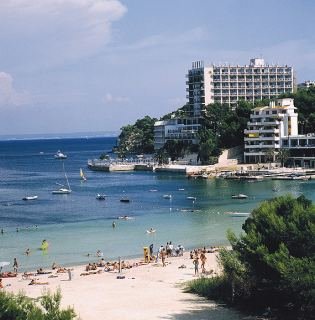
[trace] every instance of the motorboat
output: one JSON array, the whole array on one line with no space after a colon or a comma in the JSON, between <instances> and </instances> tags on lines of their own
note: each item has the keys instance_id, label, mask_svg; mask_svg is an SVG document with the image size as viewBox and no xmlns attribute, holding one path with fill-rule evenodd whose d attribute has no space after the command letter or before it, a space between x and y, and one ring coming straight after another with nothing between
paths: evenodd
<instances>
[{"instance_id":1,"label":"motorboat","mask_svg":"<svg viewBox=\"0 0 315 320\"><path fill-rule=\"evenodd\" d=\"M196 201L197 198L192 196L189 196L185 199L190 200Z\"/></svg>"},{"instance_id":2,"label":"motorboat","mask_svg":"<svg viewBox=\"0 0 315 320\"><path fill-rule=\"evenodd\" d=\"M21 199L24 200L26 201L29 200L34 200L38 199L38 196L34 195L36 196L26 196Z\"/></svg>"},{"instance_id":3,"label":"motorboat","mask_svg":"<svg viewBox=\"0 0 315 320\"><path fill-rule=\"evenodd\" d=\"M157 231L155 229L151 228L150 229L145 231L149 234L155 233Z\"/></svg>"},{"instance_id":4,"label":"motorboat","mask_svg":"<svg viewBox=\"0 0 315 320\"><path fill-rule=\"evenodd\" d=\"M118 219L121 220L131 220L135 218L128 216L124 215L126 216L119 216Z\"/></svg>"},{"instance_id":5,"label":"motorboat","mask_svg":"<svg viewBox=\"0 0 315 320\"><path fill-rule=\"evenodd\" d=\"M66 159L67 157L67 155L63 154L59 149L54 156L55 159Z\"/></svg>"},{"instance_id":6,"label":"motorboat","mask_svg":"<svg viewBox=\"0 0 315 320\"><path fill-rule=\"evenodd\" d=\"M162 196L164 197L162 198L167 199L171 199L172 197L173 196L169 194L166 194Z\"/></svg>"},{"instance_id":7,"label":"motorboat","mask_svg":"<svg viewBox=\"0 0 315 320\"><path fill-rule=\"evenodd\" d=\"M232 195L232 199L246 199L249 197L247 195L243 194L235 194L237 195Z\"/></svg>"},{"instance_id":8,"label":"motorboat","mask_svg":"<svg viewBox=\"0 0 315 320\"><path fill-rule=\"evenodd\" d=\"M120 202L127 203L131 202L130 201L130 199L126 198L122 198L121 197Z\"/></svg>"},{"instance_id":9,"label":"motorboat","mask_svg":"<svg viewBox=\"0 0 315 320\"><path fill-rule=\"evenodd\" d=\"M250 214L251 213L245 212L224 212L230 216L235 217L248 217Z\"/></svg>"},{"instance_id":10,"label":"motorboat","mask_svg":"<svg viewBox=\"0 0 315 320\"><path fill-rule=\"evenodd\" d=\"M97 200L105 200L106 199L106 195L102 194L97 194L96 197Z\"/></svg>"}]
</instances>

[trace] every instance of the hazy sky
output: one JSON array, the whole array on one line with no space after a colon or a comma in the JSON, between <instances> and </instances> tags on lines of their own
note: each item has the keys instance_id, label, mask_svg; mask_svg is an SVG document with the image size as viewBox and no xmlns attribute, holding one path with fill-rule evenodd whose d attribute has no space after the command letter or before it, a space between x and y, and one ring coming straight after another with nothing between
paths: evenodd
<instances>
[{"instance_id":1,"label":"hazy sky","mask_svg":"<svg viewBox=\"0 0 315 320\"><path fill-rule=\"evenodd\" d=\"M298 82L315 78L315 34L314 29L315 1L311 0L238 0L54 0L0 0L0 134L61 133L91 131L113 131L145 115L158 117L183 105L186 100L185 75L193 60L203 60L207 63L223 63L248 64L250 57L264 57L267 62L292 65L296 68Z\"/></svg>"}]
</instances>

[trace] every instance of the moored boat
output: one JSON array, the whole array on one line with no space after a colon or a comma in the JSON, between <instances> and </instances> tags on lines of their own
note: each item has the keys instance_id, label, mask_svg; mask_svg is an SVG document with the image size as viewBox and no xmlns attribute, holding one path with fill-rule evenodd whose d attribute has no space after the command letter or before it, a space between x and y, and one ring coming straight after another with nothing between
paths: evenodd
<instances>
[{"instance_id":1,"label":"moored boat","mask_svg":"<svg viewBox=\"0 0 315 320\"><path fill-rule=\"evenodd\" d=\"M21 199L24 200L26 201L29 200L34 200L38 199L38 196L34 195L36 196L26 196Z\"/></svg>"},{"instance_id":2,"label":"moored boat","mask_svg":"<svg viewBox=\"0 0 315 320\"><path fill-rule=\"evenodd\" d=\"M106 199L106 195L102 194L97 193L99 194L96 195L96 199L99 200L105 200Z\"/></svg>"},{"instance_id":3,"label":"moored boat","mask_svg":"<svg viewBox=\"0 0 315 320\"><path fill-rule=\"evenodd\" d=\"M235 194L237 195L232 195L232 199L244 199L248 198L248 196L244 194Z\"/></svg>"},{"instance_id":4,"label":"moored boat","mask_svg":"<svg viewBox=\"0 0 315 320\"><path fill-rule=\"evenodd\" d=\"M54 156L55 159L66 159L67 157L67 155L66 155L59 150L58 150Z\"/></svg>"}]
</instances>

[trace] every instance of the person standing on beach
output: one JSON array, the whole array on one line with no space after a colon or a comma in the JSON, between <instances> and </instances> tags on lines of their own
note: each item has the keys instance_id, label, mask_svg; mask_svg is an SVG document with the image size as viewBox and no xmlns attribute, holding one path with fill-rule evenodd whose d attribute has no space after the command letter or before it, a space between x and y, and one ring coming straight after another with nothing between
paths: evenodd
<instances>
[{"instance_id":1,"label":"person standing on beach","mask_svg":"<svg viewBox=\"0 0 315 320\"><path fill-rule=\"evenodd\" d=\"M154 256L153 255L153 245L152 243L149 247L150 253L150 257Z\"/></svg>"},{"instance_id":2,"label":"person standing on beach","mask_svg":"<svg viewBox=\"0 0 315 320\"><path fill-rule=\"evenodd\" d=\"M18 271L18 263L16 258L14 258L13 267L15 273L19 272Z\"/></svg>"},{"instance_id":3,"label":"person standing on beach","mask_svg":"<svg viewBox=\"0 0 315 320\"><path fill-rule=\"evenodd\" d=\"M200 256L201 264L202 273L205 273L206 272L205 267L205 265L207 258L204 252L202 252Z\"/></svg>"},{"instance_id":4,"label":"person standing on beach","mask_svg":"<svg viewBox=\"0 0 315 320\"><path fill-rule=\"evenodd\" d=\"M165 267L166 266L165 261L166 255L166 251L167 250L163 249L160 254L162 262L163 267Z\"/></svg>"},{"instance_id":5,"label":"person standing on beach","mask_svg":"<svg viewBox=\"0 0 315 320\"><path fill-rule=\"evenodd\" d=\"M113 230L116 226L116 224L113 220L112 225Z\"/></svg>"},{"instance_id":6,"label":"person standing on beach","mask_svg":"<svg viewBox=\"0 0 315 320\"><path fill-rule=\"evenodd\" d=\"M195 275L199 274L199 260L198 255L196 255L193 261L194 266L195 268L194 267L195 273Z\"/></svg>"}]
</instances>

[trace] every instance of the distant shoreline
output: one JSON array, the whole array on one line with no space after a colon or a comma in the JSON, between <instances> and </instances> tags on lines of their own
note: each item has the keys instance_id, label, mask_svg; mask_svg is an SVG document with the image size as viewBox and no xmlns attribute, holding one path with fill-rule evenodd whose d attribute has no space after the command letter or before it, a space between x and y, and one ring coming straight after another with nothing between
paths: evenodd
<instances>
[{"instance_id":1,"label":"distant shoreline","mask_svg":"<svg viewBox=\"0 0 315 320\"><path fill-rule=\"evenodd\" d=\"M112 132L89 132L75 133L41 134L28 134L22 135L24 134L18 135L0 135L0 141L17 141L40 140L48 140L77 139L104 138L117 138L119 134L118 132L114 131Z\"/></svg>"}]
</instances>

